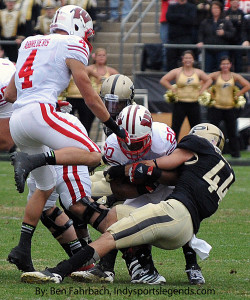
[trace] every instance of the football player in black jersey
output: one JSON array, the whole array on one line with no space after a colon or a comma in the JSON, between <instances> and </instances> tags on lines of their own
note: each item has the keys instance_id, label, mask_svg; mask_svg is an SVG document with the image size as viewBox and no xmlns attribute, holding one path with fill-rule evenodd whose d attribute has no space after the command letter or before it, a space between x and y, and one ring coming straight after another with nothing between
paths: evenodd
<instances>
[{"instance_id":1,"label":"football player in black jersey","mask_svg":"<svg viewBox=\"0 0 250 300\"><path fill-rule=\"evenodd\" d=\"M162 183L172 184L176 177L175 188L172 194L158 204L148 204L140 208L136 208L124 205L118 205L109 212L106 231L99 239L85 247L69 259L60 263L54 268L50 268L40 272L31 272L23 273L20 279L24 282L32 283L51 282L60 283L64 277L71 273L71 277L75 277L73 272L83 265L100 258L113 249L122 249L128 247L133 247L143 244L150 244L163 249L170 250L179 248L186 244L198 231L202 220L211 216L216 212L219 202L223 199L231 185L235 180L234 172L229 164L221 154L224 144L224 135L215 125L204 123L193 127L188 135L181 140L173 153L168 156L161 157L156 160L140 162L125 166L121 174L128 176L131 182L136 183L144 181L145 183L158 181ZM112 167L108 171L109 180L112 174ZM125 216L118 220L117 216Z\"/></svg>"}]
</instances>

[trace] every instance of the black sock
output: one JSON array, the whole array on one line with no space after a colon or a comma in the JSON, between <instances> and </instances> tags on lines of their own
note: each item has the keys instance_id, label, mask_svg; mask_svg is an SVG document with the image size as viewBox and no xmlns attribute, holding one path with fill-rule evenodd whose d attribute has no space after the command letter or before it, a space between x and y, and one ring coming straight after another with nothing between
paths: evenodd
<instances>
[{"instance_id":1,"label":"black sock","mask_svg":"<svg viewBox=\"0 0 250 300\"><path fill-rule=\"evenodd\" d=\"M197 264L197 260L196 253L188 244L188 243L186 244L182 247L186 262L186 266L189 265L195 265Z\"/></svg>"},{"instance_id":2,"label":"black sock","mask_svg":"<svg viewBox=\"0 0 250 300\"><path fill-rule=\"evenodd\" d=\"M104 270L107 271L114 272L114 267L116 258L118 251L119 250L113 249L103 257L101 259L99 263Z\"/></svg>"},{"instance_id":3,"label":"black sock","mask_svg":"<svg viewBox=\"0 0 250 300\"><path fill-rule=\"evenodd\" d=\"M88 245L82 249L75 254L70 258L67 260L60 262L55 268L51 268L47 269L52 273L55 273L61 275L62 277L63 278L73 272L77 270L84 265L88 265L93 262L94 262L100 258L95 250L95 249Z\"/></svg>"},{"instance_id":4,"label":"black sock","mask_svg":"<svg viewBox=\"0 0 250 300\"><path fill-rule=\"evenodd\" d=\"M75 240L67 243L60 244L68 255L70 257L74 255L76 253L82 249L82 245L78 239Z\"/></svg>"},{"instance_id":5,"label":"black sock","mask_svg":"<svg viewBox=\"0 0 250 300\"><path fill-rule=\"evenodd\" d=\"M32 237L36 227L33 226L24 222L23 222L21 227L21 231L20 240L18 246L19 246L27 251L31 252L31 243Z\"/></svg>"}]
</instances>

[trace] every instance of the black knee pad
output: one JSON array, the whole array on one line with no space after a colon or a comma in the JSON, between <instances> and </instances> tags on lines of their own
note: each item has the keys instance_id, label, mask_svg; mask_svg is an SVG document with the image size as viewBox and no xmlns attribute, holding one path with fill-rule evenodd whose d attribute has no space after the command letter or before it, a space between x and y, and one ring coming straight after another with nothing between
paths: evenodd
<instances>
[{"instance_id":1,"label":"black knee pad","mask_svg":"<svg viewBox=\"0 0 250 300\"><path fill-rule=\"evenodd\" d=\"M89 197L85 197L80 200L83 205L86 206L86 209L82 216L83 221L87 224L89 223L89 221L95 212L101 213L100 214L97 218L93 224L93 226L96 230L97 229L99 225L106 216L109 210L100 208L100 204L99 204L96 202L92 202L87 198Z\"/></svg>"},{"instance_id":2,"label":"black knee pad","mask_svg":"<svg viewBox=\"0 0 250 300\"><path fill-rule=\"evenodd\" d=\"M57 238L71 226L73 225L73 221L70 219L63 225L60 226L55 223L56 218L62 214L62 212L57 206L50 215L46 215L46 212L43 212L40 219L41 219L41 221L48 229L52 228L55 229L55 232L51 234L56 238Z\"/></svg>"},{"instance_id":3,"label":"black knee pad","mask_svg":"<svg viewBox=\"0 0 250 300\"><path fill-rule=\"evenodd\" d=\"M87 229L87 225L84 221L83 223L83 220L74 215L71 211L65 209L64 211L67 216L73 221L73 226L74 224L75 229Z\"/></svg>"}]
</instances>

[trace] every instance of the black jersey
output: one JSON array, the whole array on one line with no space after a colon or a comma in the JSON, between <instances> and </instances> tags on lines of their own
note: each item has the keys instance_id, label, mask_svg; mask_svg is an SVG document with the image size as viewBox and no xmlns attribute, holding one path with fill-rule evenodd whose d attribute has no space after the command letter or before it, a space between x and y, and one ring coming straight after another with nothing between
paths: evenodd
<instances>
[{"instance_id":1,"label":"black jersey","mask_svg":"<svg viewBox=\"0 0 250 300\"><path fill-rule=\"evenodd\" d=\"M221 154L220 151L205 139L195 135L186 135L179 143L177 147L180 148L190 150L195 153L194 157L179 167L179 172L180 176L177 184L172 194L168 198L173 198L178 200L186 206L190 213L192 218L194 229L194 233L197 233L202 220L214 214L218 207L219 202L221 201L227 192L229 187L235 180L235 176L231 167Z\"/></svg>"}]
</instances>

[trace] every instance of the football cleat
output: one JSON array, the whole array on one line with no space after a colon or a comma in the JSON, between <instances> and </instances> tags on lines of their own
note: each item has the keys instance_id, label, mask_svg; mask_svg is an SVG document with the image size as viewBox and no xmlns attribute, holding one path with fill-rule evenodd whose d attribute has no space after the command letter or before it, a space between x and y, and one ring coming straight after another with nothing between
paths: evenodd
<instances>
[{"instance_id":1,"label":"football cleat","mask_svg":"<svg viewBox=\"0 0 250 300\"><path fill-rule=\"evenodd\" d=\"M154 266L153 262L150 258L147 262L149 263L143 267L142 266L136 257L131 257L128 255L124 254L124 259L125 259L128 270L131 277L131 283L135 283L156 284L162 284L166 283L166 279L158 273L158 272Z\"/></svg>"},{"instance_id":2,"label":"football cleat","mask_svg":"<svg viewBox=\"0 0 250 300\"><path fill-rule=\"evenodd\" d=\"M19 270L26 272L30 272L35 271L30 255L27 254L27 251L22 250L19 246L16 246L16 247L12 249L8 256L7 261L8 261L12 264L15 264Z\"/></svg>"},{"instance_id":3,"label":"football cleat","mask_svg":"<svg viewBox=\"0 0 250 300\"><path fill-rule=\"evenodd\" d=\"M201 269L198 264L194 264L196 265L192 265L186 266L186 270L185 270L187 274L190 284L195 285L200 285L205 283L205 280L202 274Z\"/></svg>"},{"instance_id":4,"label":"football cleat","mask_svg":"<svg viewBox=\"0 0 250 300\"><path fill-rule=\"evenodd\" d=\"M53 273L46 269L46 270L39 272L40 271L29 272L23 273L21 276L21 282L30 283L47 283L51 282L56 283L61 283L63 279L62 278L59 274Z\"/></svg>"},{"instance_id":5,"label":"football cleat","mask_svg":"<svg viewBox=\"0 0 250 300\"><path fill-rule=\"evenodd\" d=\"M71 273L71 277L74 281L87 282L87 283L94 282L102 282L113 283L115 275L115 273L111 271L104 271L101 265L98 264L91 269L87 271L81 271L73 272Z\"/></svg>"},{"instance_id":6,"label":"football cleat","mask_svg":"<svg viewBox=\"0 0 250 300\"><path fill-rule=\"evenodd\" d=\"M138 269L139 273L137 271L137 275L131 277L131 283L137 283L141 284L141 283L145 284L156 285L160 284L164 284L166 283L166 279L156 271L151 272L148 270L142 269L139 271Z\"/></svg>"},{"instance_id":7,"label":"football cleat","mask_svg":"<svg viewBox=\"0 0 250 300\"><path fill-rule=\"evenodd\" d=\"M78 269L77 271L86 271L91 269L96 265L93 263L87 266L84 266Z\"/></svg>"},{"instance_id":8,"label":"football cleat","mask_svg":"<svg viewBox=\"0 0 250 300\"><path fill-rule=\"evenodd\" d=\"M15 177L16 187L19 193L23 193L24 192L25 182L28 176L28 175L33 169L31 161L29 160L29 156L27 153L19 152L15 152L10 155L11 161L11 163L14 167Z\"/></svg>"}]
</instances>

